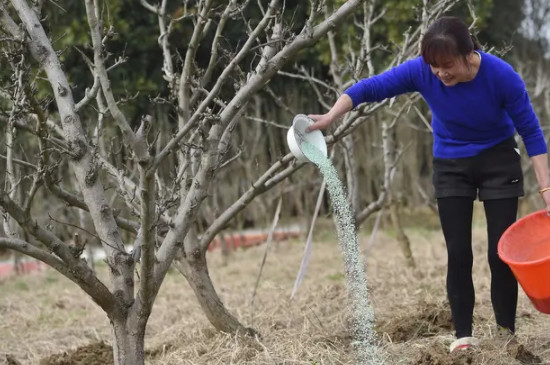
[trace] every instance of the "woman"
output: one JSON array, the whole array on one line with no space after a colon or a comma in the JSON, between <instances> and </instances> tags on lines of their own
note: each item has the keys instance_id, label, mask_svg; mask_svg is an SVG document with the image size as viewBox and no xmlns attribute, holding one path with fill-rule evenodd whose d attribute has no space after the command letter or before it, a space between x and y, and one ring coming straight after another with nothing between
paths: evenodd
<instances>
[{"instance_id":1,"label":"woman","mask_svg":"<svg viewBox=\"0 0 550 365\"><path fill-rule=\"evenodd\" d=\"M499 333L514 334L518 291L517 282L510 269L497 255L497 244L502 234L516 219L518 207L518 197L523 195L523 180L519 152L514 139L515 130L521 136L533 164L541 195L546 205L546 210L550 215L550 180L548 169L547 148L541 128L532 107L523 81L510 65L495 56L482 52L477 42L470 34L467 26L457 17L442 17L430 26L422 40L420 56L379 75L360 81L345 91L328 113L321 115L309 115L315 122L308 130L324 129L341 116L361 103L378 101L404 93L418 91L424 98L432 111L433 145L433 182L439 210L439 215L448 253L447 290L457 339L451 344L450 350L464 349L477 344L478 340L472 337L472 320L475 297L472 276L472 257L471 234L473 200L477 197L483 201L488 229L488 257L491 273L491 298Z\"/></svg>"}]
</instances>

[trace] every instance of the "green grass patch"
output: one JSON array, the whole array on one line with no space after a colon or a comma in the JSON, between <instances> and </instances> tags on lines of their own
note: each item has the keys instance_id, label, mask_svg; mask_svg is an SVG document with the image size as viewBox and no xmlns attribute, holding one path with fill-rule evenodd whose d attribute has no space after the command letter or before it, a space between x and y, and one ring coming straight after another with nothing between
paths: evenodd
<instances>
[{"instance_id":1,"label":"green grass patch","mask_svg":"<svg viewBox=\"0 0 550 365\"><path fill-rule=\"evenodd\" d=\"M25 291L25 292L30 290L29 285L23 280L25 279L15 279L12 284L14 289L20 291Z\"/></svg>"},{"instance_id":2,"label":"green grass patch","mask_svg":"<svg viewBox=\"0 0 550 365\"><path fill-rule=\"evenodd\" d=\"M339 272L338 273L330 274L326 276L328 280L335 281L342 281L345 279L345 275L343 273Z\"/></svg>"}]
</instances>

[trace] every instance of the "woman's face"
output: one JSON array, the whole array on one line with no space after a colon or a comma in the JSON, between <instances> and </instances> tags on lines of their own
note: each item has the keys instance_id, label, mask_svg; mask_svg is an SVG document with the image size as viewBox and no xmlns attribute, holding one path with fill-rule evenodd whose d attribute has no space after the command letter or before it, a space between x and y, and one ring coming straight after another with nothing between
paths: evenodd
<instances>
[{"instance_id":1,"label":"woman's face","mask_svg":"<svg viewBox=\"0 0 550 365\"><path fill-rule=\"evenodd\" d=\"M434 75L446 86L450 87L455 85L460 82L470 81L473 77L472 76L472 68L470 67L469 60L469 55L466 60L461 57L456 57L448 58L444 60L439 64L434 65L430 65L431 70Z\"/></svg>"}]
</instances>

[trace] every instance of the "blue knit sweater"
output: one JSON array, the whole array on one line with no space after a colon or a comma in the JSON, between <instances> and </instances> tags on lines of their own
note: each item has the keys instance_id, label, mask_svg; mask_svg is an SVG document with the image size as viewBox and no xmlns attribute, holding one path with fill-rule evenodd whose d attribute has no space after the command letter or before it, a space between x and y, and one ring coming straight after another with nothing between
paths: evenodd
<instances>
[{"instance_id":1,"label":"blue knit sweater","mask_svg":"<svg viewBox=\"0 0 550 365\"><path fill-rule=\"evenodd\" d=\"M420 57L410 60L379 75L361 80L344 92L352 98L354 108L362 102L375 102L404 93L418 91L426 101L432 111L432 125L434 138L433 155L438 158L460 158L473 156L512 136L517 131L522 138L529 156L533 156L546 153L547 149L543 134L530 102L524 83L521 78L508 63L493 55L481 52L481 62L479 70L474 79L468 82L462 82L450 87L445 86L431 71L429 65Z\"/></svg>"}]
</instances>

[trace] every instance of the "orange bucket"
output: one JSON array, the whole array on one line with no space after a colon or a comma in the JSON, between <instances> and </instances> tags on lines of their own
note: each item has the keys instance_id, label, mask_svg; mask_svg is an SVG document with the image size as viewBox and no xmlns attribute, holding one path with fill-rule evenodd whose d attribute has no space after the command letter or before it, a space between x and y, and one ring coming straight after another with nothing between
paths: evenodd
<instances>
[{"instance_id":1,"label":"orange bucket","mask_svg":"<svg viewBox=\"0 0 550 365\"><path fill-rule=\"evenodd\" d=\"M510 226L503 234L498 244L498 255L510 268L521 286L537 310L550 315L550 220L545 211L541 210L523 217Z\"/></svg>"}]
</instances>

